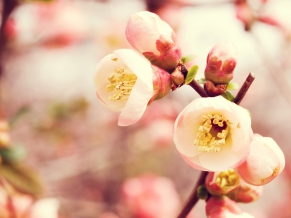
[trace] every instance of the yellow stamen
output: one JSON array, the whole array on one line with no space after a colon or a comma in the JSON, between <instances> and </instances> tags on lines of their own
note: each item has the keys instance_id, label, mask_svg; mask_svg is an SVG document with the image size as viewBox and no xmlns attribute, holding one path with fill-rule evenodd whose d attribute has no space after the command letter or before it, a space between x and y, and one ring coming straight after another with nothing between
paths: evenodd
<instances>
[{"instance_id":1,"label":"yellow stamen","mask_svg":"<svg viewBox=\"0 0 291 218\"><path fill-rule=\"evenodd\" d=\"M107 92L110 92L115 91L115 92L112 96L108 97L108 99L113 101L122 100L127 100L131 92L131 91L135 84L137 78L135 74L132 73L129 69L125 69L122 67L115 69L115 72L108 77L109 82L110 82L106 87ZM113 59L111 60L115 61L117 60Z\"/></svg>"},{"instance_id":2,"label":"yellow stamen","mask_svg":"<svg viewBox=\"0 0 291 218\"><path fill-rule=\"evenodd\" d=\"M226 186L232 186L238 183L240 179L240 178L236 173L234 170L227 170L229 171L224 171L219 173L215 180L218 185L222 188Z\"/></svg>"},{"instance_id":3,"label":"yellow stamen","mask_svg":"<svg viewBox=\"0 0 291 218\"><path fill-rule=\"evenodd\" d=\"M225 141L230 131L230 128L231 122L230 122L224 118L224 116L217 114L208 114L201 117L202 121L202 125L199 126L195 141L194 140L194 145L198 145L198 151L201 152L219 152L222 145L225 145Z\"/></svg>"}]
</instances>

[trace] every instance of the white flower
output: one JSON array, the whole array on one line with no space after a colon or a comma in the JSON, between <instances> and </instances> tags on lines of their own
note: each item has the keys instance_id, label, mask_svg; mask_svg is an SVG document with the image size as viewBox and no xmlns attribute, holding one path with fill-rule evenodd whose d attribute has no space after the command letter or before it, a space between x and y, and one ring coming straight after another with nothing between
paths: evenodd
<instances>
[{"instance_id":1,"label":"white flower","mask_svg":"<svg viewBox=\"0 0 291 218\"><path fill-rule=\"evenodd\" d=\"M177 149L187 163L192 167L199 170L216 171L223 171L234 168L242 163L246 159L249 152L249 147L253 134L251 127L251 120L248 112L243 108L227 100L220 96L217 97L199 98L193 101L181 112L176 120L174 130L174 140Z\"/></svg>"},{"instance_id":2,"label":"white flower","mask_svg":"<svg viewBox=\"0 0 291 218\"><path fill-rule=\"evenodd\" d=\"M97 95L101 102L109 109L117 112L121 112L118 121L118 125L123 126L133 124L139 120L146 108L149 101L152 97L154 92L153 87L153 70L149 61L135 51L128 49L119 49L101 59L96 68L96 71L94 79Z\"/></svg>"}]
</instances>

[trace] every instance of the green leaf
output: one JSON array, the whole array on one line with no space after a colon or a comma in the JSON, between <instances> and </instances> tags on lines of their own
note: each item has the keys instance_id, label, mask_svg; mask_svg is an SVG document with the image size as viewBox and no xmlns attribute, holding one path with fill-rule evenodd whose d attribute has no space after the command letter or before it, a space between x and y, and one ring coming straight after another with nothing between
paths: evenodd
<instances>
[{"instance_id":1,"label":"green leaf","mask_svg":"<svg viewBox=\"0 0 291 218\"><path fill-rule=\"evenodd\" d=\"M204 84L206 81L206 79L204 78L202 78L196 81L198 82L196 83L200 84Z\"/></svg>"},{"instance_id":2,"label":"green leaf","mask_svg":"<svg viewBox=\"0 0 291 218\"><path fill-rule=\"evenodd\" d=\"M183 56L181 59L181 60L183 63L184 64L192 60L197 56L193 55L186 55L188 56Z\"/></svg>"},{"instance_id":3,"label":"green leaf","mask_svg":"<svg viewBox=\"0 0 291 218\"><path fill-rule=\"evenodd\" d=\"M42 186L39 178L35 171L23 165L23 163L22 163L3 162L0 166L0 174L17 190L22 193L29 194L36 196L38 196L43 192L43 188Z\"/></svg>"},{"instance_id":4,"label":"green leaf","mask_svg":"<svg viewBox=\"0 0 291 218\"><path fill-rule=\"evenodd\" d=\"M205 186L204 185L200 185L197 189L197 194L199 198L200 199L205 200L208 198L208 194L209 195L207 190Z\"/></svg>"},{"instance_id":5,"label":"green leaf","mask_svg":"<svg viewBox=\"0 0 291 218\"><path fill-rule=\"evenodd\" d=\"M185 80L185 84L188 84L192 82L192 81L195 77L198 71L199 67L196 65L195 65L191 67L188 72Z\"/></svg>"},{"instance_id":6,"label":"green leaf","mask_svg":"<svg viewBox=\"0 0 291 218\"><path fill-rule=\"evenodd\" d=\"M239 89L239 84L230 82L229 84L228 82L227 89L228 90L235 90Z\"/></svg>"},{"instance_id":7,"label":"green leaf","mask_svg":"<svg viewBox=\"0 0 291 218\"><path fill-rule=\"evenodd\" d=\"M12 117L9 121L9 124L11 128L17 123L17 121L29 112L29 107L25 106L24 106L20 108Z\"/></svg>"},{"instance_id":8,"label":"green leaf","mask_svg":"<svg viewBox=\"0 0 291 218\"><path fill-rule=\"evenodd\" d=\"M232 93L228 91L227 91L222 94L220 95L222 96L228 100L232 102L234 101L234 97Z\"/></svg>"},{"instance_id":9,"label":"green leaf","mask_svg":"<svg viewBox=\"0 0 291 218\"><path fill-rule=\"evenodd\" d=\"M18 146L14 146L7 148L1 148L0 151L0 155L3 160L3 161L7 161L12 162L19 161L24 159L26 155L26 152L23 146L22 146L16 145Z\"/></svg>"}]
</instances>

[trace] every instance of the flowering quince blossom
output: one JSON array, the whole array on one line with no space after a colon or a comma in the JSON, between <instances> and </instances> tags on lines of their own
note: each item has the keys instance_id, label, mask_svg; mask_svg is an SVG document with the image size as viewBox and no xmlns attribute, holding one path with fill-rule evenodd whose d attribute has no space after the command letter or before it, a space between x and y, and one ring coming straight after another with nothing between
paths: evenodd
<instances>
[{"instance_id":1,"label":"flowering quince blossom","mask_svg":"<svg viewBox=\"0 0 291 218\"><path fill-rule=\"evenodd\" d=\"M256 201L262 194L263 190L263 186L254 186L246 183L242 180L241 179L239 186L234 190L228 193L227 196L231 199L237 202L248 203Z\"/></svg>"},{"instance_id":2,"label":"flowering quince blossom","mask_svg":"<svg viewBox=\"0 0 291 218\"><path fill-rule=\"evenodd\" d=\"M253 216L247 213L241 211L241 210L236 204L236 202L232 201L232 200L225 196L220 196L222 197L217 196L213 196L207 201L206 206L206 213L208 218L254 218Z\"/></svg>"},{"instance_id":3,"label":"flowering quince blossom","mask_svg":"<svg viewBox=\"0 0 291 218\"><path fill-rule=\"evenodd\" d=\"M154 100L162 97L168 93L171 87L170 75L165 71L155 66L152 66L148 60L135 51L130 49L119 49L101 59L97 66L94 81L98 98L100 99L104 106L113 111L121 112L118 121L118 125L123 126L131 125L139 120L149 103Z\"/></svg>"},{"instance_id":4,"label":"flowering quince blossom","mask_svg":"<svg viewBox=\"0 0 291 218\"><path fill-rule=\"evenodd\" d=\"M217 172L209 172L206 177L205 182L205 186L209 193L213 195L223 195L228 193L237 188L240 184L240 179L238 175L236 174L234 170L227 170L229 171Z\"/></svg>"},{"instance_id":5,"label":"flowering quince blossom","mask_svg":"<svg viewBox=\"0 0 291 218\"><path fill-rule=\"evenodd\" d=\"M285 160L284 155L282 151L275 141L271 138L267 137L263 137L256 134L253 139L251 143L251 150L249 155L244 163L237 167L237 172L244 181L252 185L263 185L268 183L278 176L283 170L285 166Z\"/></svg>"},{"instance_id":6,"label":"flowering quince blossom","mask_svg":"<svg viewBox=\"0 0 291 218\"><path fill-rule=\"evenodd\" d=\"M233 72L237 62L238 56L237 50L236 49L232 43L228 42L220 42L213 47L209 53L207 57L207 64L204 72L206 81L207 80L209 80L217 84L224 84L229 82L233 77Z\"/></svg>"},{"instance_id":7,"label":"flowering quince blossom","mask_svg":"<svg viewBox=\"0 0 291 218\"><path fill-rule=\"evenodd\" d=\"M174 142L178 151L187 163L192 167L199 170L212 171L223 171L235 168L245 161L249 153L250 144L253 134L251 127L251 120L248 112L243 108L227 100L220 96L215 97L199 98L191 102L179 115L175 122L174 129Z\"/></svg>"},{"instance_id":8,"label":"flowering quince blossom","mask_svg":"<svg viewBox=\"0 0 291 218\"><path fill-rule=\"evenodd\" d=\"M128 41L137 51L143 54L146 58L150 60L152 64L164 69L168 71L173 71L180 60L182 55L180 48L177 44L176 36L172 28L157 15L153 13L147 11L144 11L133 14L127 24L125 33Z\"/></svg>"},{"instance_id":9,"label":"flowering quince blossom","mask_svg":"<svg viewBox=\"0 0 291 218\"><path fill-rule=\"evenodd\" d=\"M172 181L165 177L160 177L153 175L145 174L141 176L128 179L123 183L122 188L122 193L124 197L125 202L130 210L134 213L134 217L149 218L174 218L180 209L181 203L178 194Z\"/></svg>"}]
</instances>

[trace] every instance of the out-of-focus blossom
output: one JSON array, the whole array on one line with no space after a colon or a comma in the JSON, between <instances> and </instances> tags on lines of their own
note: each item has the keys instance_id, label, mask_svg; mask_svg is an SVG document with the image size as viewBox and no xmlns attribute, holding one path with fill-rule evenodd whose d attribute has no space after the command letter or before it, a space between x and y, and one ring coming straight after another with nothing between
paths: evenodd
<instances>
[{"instance_id":1,"label":"out-of-focus blossom","mask_svg":"<svg viewBox=\"0 0 291 218\"><path fill-rule=\"evenodd\" d=\"M88 32L88 28L85 19L79 10L72 3L61 1L53 1L49 2L35 2L22 4L15 9L7 20L5 28L6 34L11 43L18 46L26 46L34 44L37 44L49 46L65 46L79 41L85 38Z\"/></svg>"},{"instance_id":2,"label":"out-of-focus blossom","mask_svg":"<svg viewBox=\"0 0 291 218\"><path fill-rule=\"evenodd\" d=\"M244 163L237 167L237 172L244 181L252 185L256 185L258 186L263 185L268 183L278 176L283 170L285 165L285 160L284 155L282 151L275 141L271 138L267 137L263 137L259 135L255 135L251 143L251 150L249 155Z\"/></svg>"},{"instance_id":3,"label":"out-of-focus blossom","mask_svg":"<svg viewBox=\"0 0 291 218\"><path fill-rule=\"evenodd\" d=\"M248 203L255 201L261 196L263 191L263 187L261 186L256 186L250 185L246 183L243 181L241 181L239 186L234 190L227 194L228 197L233 200L237 202Z\"/></svg>"},{"instance_id":4,"label":"out-of-focus blossom","mask_svg":"<svg viewBox=\"0 0 291 218\"><path fill-rule=\"evenodd\" d=\"M217 172L209 172L205 180L205 187L207 188L208 192L212 194L213 195L223 195L228 193L237 188L240 184L240 179L238 175L236 174L234 170L227 170L229 171Z\"/></svg>"},{"instance_id":5,"label":"out-of-focus blossom","mask_svg":"<svg viewBox=\"0 0 291 218\"><path fill-rule=\"evenodd\" d=\"M232 201L232 200L225 196L213 196L207 201L206 206L206 214L208 218L255 218L249 214L246 213L241 211L241 209L237 206L236 202Z\"/></svg>"},{"instance_id":6,"label":"out-of-focus blossom","mask_svg":"<svg viewBox=\"0 0 291 218\"><path fill-rule=\"evenodd\" d=\"M250 144L253 134L251 127L251 120L247 110L227 100L220 96L215 97L203 98L195 99L181 112L176 120L174 128L174 140L177 149L188 164L192 167L199 170L216 171L223 171L235 168L245 161L249 153L250 148Z\"/></svg>"},{"instance_id":7,"label":"out-of-focus blossom","mask_svg":"<svg viewBox=\"0 0 291 218\"><path fill-rule=\"evenodd\" d=\"M96 68L96 73L94 79L97 95L103 105L109 109L117 112L121 112L118 121L118 125L123 126L130 125L136 122L140 119L148 104L150 102L157 98L161 98L169 92L171 84L170 75L166 72L156 67L152 67L149 61L136 52L130 49L122 49L114 51L114 52L101 59Z\"/></svg>"},{"instance_id":8,"label":"out-of-focus blossom","mask_svg":"<svg viewBox=\"0 0 291 218\"><path fill-rule=\"evenodd\" d=\"M179 211L180 207L180 202L178 194L176 190L172 181L164 177L159 177L151 175L144 175L139 177L126 180L123 184L122 189L123 194L127 205L137 218L172 218L176 217Z\"/></svg>"},{"instance_id":9,"label":"out-of-focus blossom","mask_svg":"<svg viewBox=\"0 0 291 218\"><path fill-rule=\"evenodd\" d=\"M0 119L0 147L4 147L8 146L10 142L9 127L8 123L5 121Z\"/></svg>"},{"instance_id":10,"label":"out-of-focus blossom","mask_svg":"<svg viewBox=\"0 0 291 218\"><path fill-rule=\"evenodd\" d=\"M283 0L279 1L269 1L265 4L263 9L259 15L258 16L258 20L261 22L277 27L285 36L290 38L291 36L291 16L290 12L291 2L288 0Z\"/></svg>"},{"instance_id":11,"label":"out-of-focus blossom","mask_svg":"<svg viewBox=\"0 0 291 218\"><path fill-rule=\"evenodd\" d=\"M1 180L2 184L0 187L0 217L3 218L12 218L10 217L17 218L58 218L59 201L53 198L41 199L35 202L35 200L32 196L25 194L20 193L16 191L13 187L4 180Z\"/></svg>"},{"instance_id":12,"label":"out-of-focus blossom","mask_svg":"<svg viewBox=\"0 0 291 218\"><path fill-rule=\"evenodd\" d=\"M132 15L126 26L126 35L127 39L132 46L150 60L152 64L164 69L170 72L174 70L177 64L181 58L181 52L180 48L177 44L176 36L172 28L165 22L159 18L156 14L146 11L142 11Z\"/></svg>"},{"instance_id":13,"label":"out-of-focus blossom","mask_svg":"<svg viewBox=\"0 0 291 218\"><path fill-rule=\"evenodd\" d=\"M236 66L238 55L237 51L233 44L229 42L220 42L213 47L209 53L207 57L207 64L204 72L206 80L212 81L213 83L218 84L224 84L229 82L233 77L233 72Z\"/></svg>"},{"instance_id":14,"label":"out-of-focus blossom","mask_svg":"<svg viewBox=\"0 0 291 218\"><path fill-rule=\"evenodd\" d=\"M99 214L99 218L120 218L115 214L110 212L107 212L103 213L100 215Z\"/></svg>"},{"instance_id":15,"label":"out-of-focus blossom","mask_svg":"<svg viewBox=\"0 0 291 218\"><path fill-rule=\"evenodd\" d=\"M30 209L29 214L26 218L58 218L58 212L60 204L58 200L54 198L44 198L46 199L41 199L34 203Z\"/></svg>"},{"instance_id":16,"label":"out-of-focus blossom","mask_svg":"<svg viewBox=\"0 0 291 218\"><path fill-rule=\"evenodd\" d=\"M238 0L235 5L236 7L236 15L237 19L238 19L243 23L245 30L249 31L251 27L256 18L255 17L253 10L249 4L246 0Z\"/></svg>"}]
</instances>

